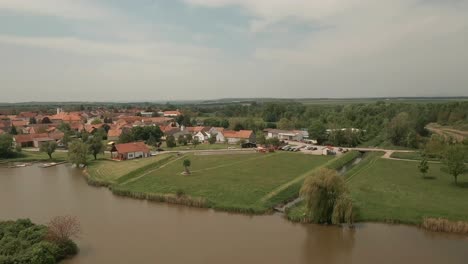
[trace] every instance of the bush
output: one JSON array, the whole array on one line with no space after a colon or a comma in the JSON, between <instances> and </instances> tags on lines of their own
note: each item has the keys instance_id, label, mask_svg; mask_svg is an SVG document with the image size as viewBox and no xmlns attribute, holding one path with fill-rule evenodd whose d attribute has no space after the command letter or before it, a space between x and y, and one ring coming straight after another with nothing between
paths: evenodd
<instances>
[{"instance_id":1,"label":"bush","mask_svg":"<svg viewBox=\"0 0 468 264\"><path fill-rule=\"evenodd\" d=\"M22 219L15 221L10 221L0 222L0 264L53 264L69 256L77 253L78 249L76 245L73 241L69 240L57 243L46 240L48 229L46 226L33 224L29 219Z\"/></svg>"}]
</instances>

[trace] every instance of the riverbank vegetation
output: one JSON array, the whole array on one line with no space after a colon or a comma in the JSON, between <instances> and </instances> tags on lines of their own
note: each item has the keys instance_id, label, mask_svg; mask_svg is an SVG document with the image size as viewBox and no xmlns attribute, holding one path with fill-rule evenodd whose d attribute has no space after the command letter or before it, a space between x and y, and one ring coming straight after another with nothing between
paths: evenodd
<instances>
[{"instance_id":1,"label":"riverbank vegetation","mask_svg":"<svg viewBox=\"0 0 468 264\"><path fill-rule=\"evenodd\" d=\"M2 163L15 162L28 162L43 161L47 161L60 162L67 161L67 153L65 152L55 152L52 158L53 159L50 159L47 153L34 151L27 151L23 150L22 152L16 153L15 151L14 155L7 159L0 159L0 164Z\"/></svg>"},{"instance_id":2,"label":"riverbank vegetation","mask_svg":"<svg viewBox=\"0 0 468 264\"><path fill-rule=\"evenodd\" d=\"M6 221L0 222L0 263L5 264L50 264L57 263L66 258L77 254L78 250L77 245L70 239L79 233L79 223L74 218L66 217L59 217L53 219L47 226L34 224L28 219L22 219L14 221Z\"/></svg>"}]
</instances>

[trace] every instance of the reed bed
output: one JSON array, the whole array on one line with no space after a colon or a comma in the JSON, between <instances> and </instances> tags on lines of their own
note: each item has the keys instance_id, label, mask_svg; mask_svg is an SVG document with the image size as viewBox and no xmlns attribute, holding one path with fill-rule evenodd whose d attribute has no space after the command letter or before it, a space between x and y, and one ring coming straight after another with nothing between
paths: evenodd
<instances>
[{"instance_id":1,"label":"reed bed","mask_svg":"<svg viewBox=\"0 0 468 264\"><path fill-rule=\"evenodd\" d=\"M451 221L447 219L443 218L425 218L421 226L425 229L437 232L444 232L453 233L464 234L468 234L468 222L460 221Z\"/></svg>"}]
</instances>

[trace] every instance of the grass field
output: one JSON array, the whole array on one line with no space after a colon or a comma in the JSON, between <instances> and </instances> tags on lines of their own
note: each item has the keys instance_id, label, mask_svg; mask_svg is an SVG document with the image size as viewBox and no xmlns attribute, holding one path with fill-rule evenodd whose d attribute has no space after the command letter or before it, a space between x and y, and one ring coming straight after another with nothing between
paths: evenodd
<instances>
[{"instance_id":1,"label":"grass field","mask_svg":"<svg viewBox=\"0 0 468 264\"><path fill-rule=\"evenodd\" d=\"M417 168L418 163L410 161L402 161L383 159L378 156L382 154L372 153L367 155L361 163L347 172L345 176L354 202L357 209L357 221L396 222L411 224L420 224L424 217L441 217L453 220L468 221L468 175L459 176L460 186L454 186L453 177L441 171L441 164L431 164L427 179L423 179ZM304 211L304 204L300 204L288 211L288 218L295 221L308 221L303 217Z\"/></svg>"},{"instance_id":2,"label":"grass field","mask_svg":"<svg viewBox=\"0 0 468 264\"><path fill-rule=\"evenodd\" d=\"M149 165L151 165L171 156L171 154L163 154L158 156L142 159L137 159L125 161L103 160L91 161L88 166L87 171L91 180L108 183L111 184L117 182L118 179L140 168L143 168Z\"/></svg>"},{"instance_id":3,"label":"grass field","mask_svg":"<svg viewBox=\"0 0 468 264\"><path fill-rule=\"evenodd\" d=\"M281 153L257 154L202 155L191 154L179 157L170 161L164 166L140 174L136 174L115 186L121 191L125 190L137 193L164 194L173 194L182 193L191 197L198 197L206 199L211 207L224 210L246 212L262 213L270 209L264 198L276 188L293 180L297 177L324 164L332 158L324 156L305 155L300 153ZM186 158L190 159L192 164L190 169L192 173L189 177L182 174L183 170L182 161Z\"/></svg>"},{"instance_id":4,"label":"grass field","mask_svg":"<svg viewBox=\"0 0 468 264\"><path fill-rule=\"evenodd\" d=\"M460 187L453 184L453 177L441 171L441 164L430 164L430 169L428 175L431 179L423 179L417 168L417 163L409 161L401 161L378 159L372 165L361 171L349 181L352 196L359 210L359 220L366 221L395 221L416 224L420 223L424 217L443 217L452 220L461 220L468 221L468 175L459 176Z\"/></svg>"}]
</instances>

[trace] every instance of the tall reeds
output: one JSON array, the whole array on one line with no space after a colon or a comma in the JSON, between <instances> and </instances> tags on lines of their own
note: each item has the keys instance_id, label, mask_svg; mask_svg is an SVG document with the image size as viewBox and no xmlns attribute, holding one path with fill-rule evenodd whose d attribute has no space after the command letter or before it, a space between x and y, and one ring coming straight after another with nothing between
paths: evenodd
<instances>
[{"instance_id":1,"label":"tall reeds","mask_svg":"<svg viewBox=\"0 0 468 264\"><path fill-rule=\"evenodd\" d=\"M451 221L447 219L441 218L425 218L421 226L425 229L437 232L459 233L460 234L468 234L468 222L458 221Z\"/></svg>"}]
</instances>

